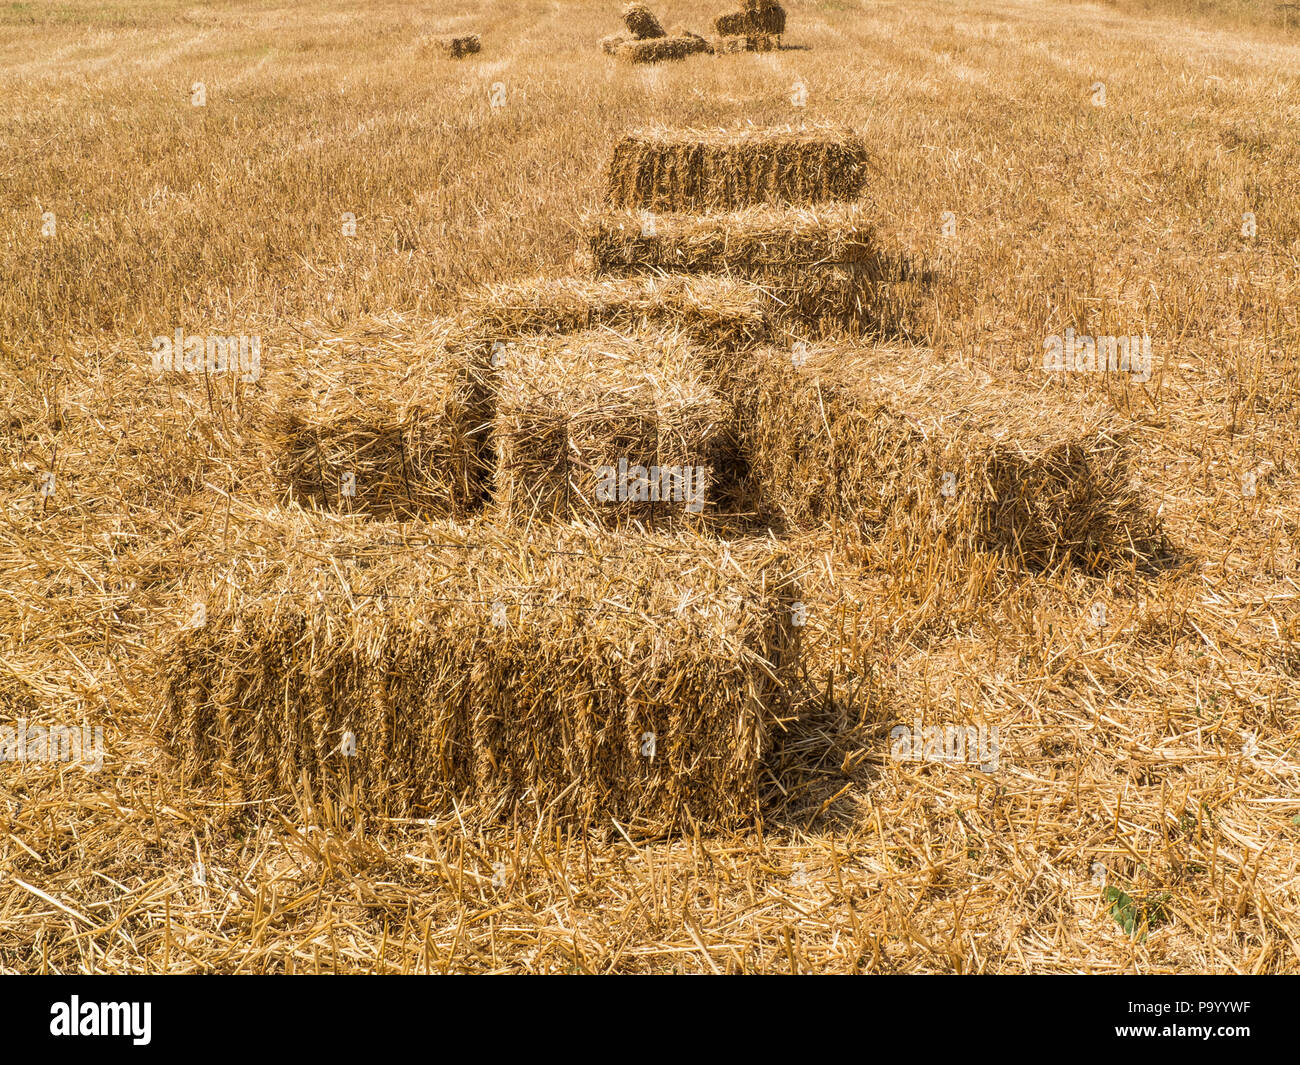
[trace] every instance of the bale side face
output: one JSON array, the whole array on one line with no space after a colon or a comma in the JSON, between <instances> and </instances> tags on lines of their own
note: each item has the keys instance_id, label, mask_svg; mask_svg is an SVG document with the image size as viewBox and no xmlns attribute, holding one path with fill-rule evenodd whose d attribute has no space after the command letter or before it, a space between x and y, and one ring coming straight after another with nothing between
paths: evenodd
<instances>
[{"instance_id":1,"label":"bale side face","mask_svg":"<svg viewBox=\"0 0 1300 1065\"><path fill-rule=\"evenodd\" d=\"M626 42L618 47L617 54L619 59L632 64L639 64L681 60L702 50L697 39L688 37L683 38L664 37Z\"/></svg>"},{"instance_id":2,"label":"bale side face","mask_svg":"<svg viewBox=\"0 0 1300 1065\"><path fill-rule=\"evenodd\" d=\"M850 205L829 205L820 209L790 210L758 208L722 215L661 214L652 217L652 224L639 212L606 212L594 218L589 229L592 260L599 275L624 276L646 273L715 273L754 282L769 303L769 316L798 332L814 337L866 331L874 325L874 290L881 277L881 263L865 213Z\"/></svg>"},{"instance_id":3,"label":"bale side face","mask_svg":"<svg viewBox=\"0 0 1300 1065\"><path fill-rule=\"evenodd\" d=\"M713 24L716 32L721 36L732 36L751 37L759 35L779 36L785 32L786 13L780 4L767 0L745 0L742 10L723 14L716 17Z\"/></svg>"},{"instance_id":4,"label":"bale side face","mask_svg":"<svg viewBox=\"0 0 1300 1065\"><path fill-rule=\"evenodd\" d=\"M485 396L472 371L470 355L441 346L427 349L413 359L409 352L321 353L308 363L268 424L269 450L275 457L272 468L285 498L310 507L398 518L463 516L480 507L487 476Z\"/></svg>"},{"instance_id":5,"label":"bale side face","mask_svg":"<svg viewBox=\"0 0 1300 1065\"><path fill-rule=\"evenodd\" d=\"M628 134L615 146L609 172L607 201L614 207L686 212L729 211L759 204L805 205L830 201L852 201L861 195L868 173L868 154L861 138L845 131L776 129L721 132L658 130Z\"/></svg>"},{"instance_id":6,"label":"bale side face","mask_svg":"<svg viewBox=\"0 0 1300 1065\"><path fill-rule=\"evenodd\" d=\"M635 40L650 40L663 38L668 35L657 18L646 5L639 3L629 3L624 9L622 16L624 22L629 32Z\"/></svg>"},{"instance_id":7,"label":"bale side face","mask_svg":"<svg viewBox=\"0 0 1300 1065\"><path fill-rule=\"evenodd\" d=\"M690 823L729 826L755 812L758 768L772 721L783 712L794 659L783 553L770 541L728 546L688 536L627 539L572 526L527 544L512 532L481 525L323 527L317 518L273 514L240 565L194 582L193 594L207 603L207 624L181 633L167 655L166 733L188 779L199 782L224 765L249 798L285 797L306 784L356 813L396 816L457 812L470 819L505 820L550 806L582 823L611 818L644 833L661 833Z\"/></svg>"},{"instance_id":8,"label":"bale side face","mask_svg":"<svg viewBox=\"0 0 1300 1065\"><path fill-rule=\"evenodd\" d=\"M468 293L463 300L467 333L486 347L532 334L546 335L575 333L607 326L626 334L652 328L676 328L688 339L732 351L758 343L769 336L765 297L751 285L724 277L671 275L660 277L533 279L501 285L486 286Z\"/></svg>"},{"instance_id":9,"label":"bale side face","mask_svg":"<svg viewBox=\"0 0 1300 1065\"><path fill-rule=\"evenodd\" d=\"M599 42L602 52L609 55L616 55L620 46L632 40L625 34L615 33L602 38Z\"/></svg>"},{"instance_id":10,"label":"bale side face","mask_svg":"<svg viewBox=\"0 0 1300 1065\"><path fill-rule=\"evenodd\" d=\"M774 520L799 531L841 523L902 552L942 544L960 553L977 550L1007 554L1039 570L1069 561L1093 568L1127 557L1152 538L1153 530L1130 482L1130 457L1123 428L1101 407L1060 406L1041 396L938 361L927 351L868 352L836 347L814 347L796 352L768 349L723 363L724 389L733 399L741 449L756 481L755 491Z\"/></svg>"},{"instance_id":11,"label":"bale side face","mask_svg":"<svg viewBox=\"0 0 1300 1065\"><path fill-rule=\"evenodd\" d=\"M502 518L517 522L577 517L617 527L636 522L657 526L698 522L715 512L716 469L725 429L725 406L709 384L705 364L682 340L660 336L627 339L594 333L556 340L526 341L512 347L497 374L495 505Z\"/></svg>"}]
</instances>

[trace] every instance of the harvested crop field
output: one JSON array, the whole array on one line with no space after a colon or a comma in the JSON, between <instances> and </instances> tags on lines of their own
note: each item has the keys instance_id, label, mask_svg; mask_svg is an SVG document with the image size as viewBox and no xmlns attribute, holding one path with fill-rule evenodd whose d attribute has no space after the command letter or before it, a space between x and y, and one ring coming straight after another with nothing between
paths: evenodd
<instances>
[{"instance_id":1,"label":"harvested crop field","mask_svg":"<svg viewBox=\"0 0 1300 1065\"><path fill-rule=\"evenodd\" d=\"M1300 150L1294 132L1300 35L1271 3L1155 0L866 3L651 3L624 22L622 2L311 0L275 11L228 0L71 0L0 7L0 973L490 973L1271 974L1300 972ZM601 53L687 47L726 13L729 44L681 62L620 62ZM472 38L480 47L448 62L435 42Z\"/></svg>"}]
</instances>

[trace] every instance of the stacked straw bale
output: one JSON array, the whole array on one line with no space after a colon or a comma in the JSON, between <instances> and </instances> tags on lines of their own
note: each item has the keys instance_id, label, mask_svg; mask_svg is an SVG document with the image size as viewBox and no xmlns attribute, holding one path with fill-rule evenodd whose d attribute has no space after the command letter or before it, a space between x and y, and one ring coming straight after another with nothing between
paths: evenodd
<instances>
[{"instance_id":1,"label":"stacked straw bale","mask_svg":"<svg viewBox=\"0 0 1300 1065\"><path fill-rule=\"evenodd\" d=\"M639 41L644 40L662 39L668 36L660 22L647 6L641 3L633 2L627 4L623 11L622 18L632 38Z\"/></svg>"},{"instance_id":2,"label":"stacked straw bale","mask_svg":"<svg viewBox=\"0 0 1300 1065\"><path fill-rule=\"evenodd\" d=\"M659 525L691 522L715 511L716 468L725 441L727 407L710 384L708 365L680 336L647 333L626 338L604 331L555 339L536 339L513 345L496 373L496 450L495 503L504 519L518 521L578 517L620 527L631 522Z\"/></svg>"},{"instance_id":3,"label":"stacked straw bale","mask_svg":"<svg viewBox=\"0 0 1300 1065\"><path fill-rule=\"evenodd\" d=\"M205 624L179 631L165 656L167 737L189 781L227 772L250 799L283 796L306 786L358 813L401 816L451 813L483 822L548 810L583 824L614 818L632 830L655 834L694 824L725 826L754 814L756 779L769 734L784 712L797 649L791 633L783 549L771 539L723 544L686 534L628 539L583 526L562 527L523 541L518 532L479 523L411 526L296 513L267 512L249 528L239 561L194 579L188 592L207 607Z\"/></svg>"},{"instance_id":4,"label":"stacked straw bale","mask_svg":"<svg viewBox=\"0 0 1300 1065\"><path fill-rule=\"evenodd\" d=\"M719 37L769 35L778 37L785 32L787 14L783 7L774 0L744 0L741 10L722 14L714 18L714 28Z\"/></svg>"},{"instance_id":5,"label":"stacked straw bale","mask_svg":"<svg viewBox=\"0 0 1300 1065\"><path fill-rule=\"evenodd\" d=\"M454 35L441 35L431 38L431 44L438 50L448 57L458 59L481 51L481 43L480 36L476 34Z\"/></svg>"},{"instance_id":6,"label":"stacked straw bale","mask_svg":"<svg viewBox=\"0 0 1300 1065\"><path fill-rule=\"evenodd\" d=\"M638 212L610 211L599 214L590 225L590 246L595 269L601 274L624 276L647 272L715 273L744 279L758 285L769 299L773 319L813 336L860 332L873 321L873 283L879 281L882 268L870 226L862 209L852 205L829 204L816 208L784 210L758 206L723 215L656 214L652 233Z\"/></svg>"},{"instance_id":7,"label":"stacked straw bale","mask_svg":"<svg viewBox=\"0 0 1300 1065\"><path fill-rule=\"evenodd\" d=\"M304 354L292 385L284 391L266 429L267 446L284 499L319 508L403 518L460 516L475 510L483 501L488 467L488 396L477 359L464 345L444 342L413 348L376 346L347 351L327 350Z\"/></svg>"},{"instance_id":8,"label":"stacked straw bale","mask_svg":"<svg viewBox=\"0 0 1300 1065\"><path fill-rule=\"evenodd\" d=\"M899 552L941 543L958 552L977 550L1005 553L1036 569L1072 560L1094 568L1141 553L1155 533L1132 483L1128 431L1105 406L1059 402L940 360L927 351L862 350L841 346L812 346L789 351L767 349L721 360L722 388L732 397L740 445L766 512L775 521L793 530L840 525L895 546Z\"/></svg>"},{"instance_id":9,"label":"stacked straw bale","mask_svg":"<svg viewBox=\"0 0 1300 1065\"><path fill-rule=\"evenodd\" d=\"M862 139L849 131L820 127L804 129L782 128L712 131L662 128L629 133L615 147L609 170L608 199L610 206L665 211L728 211L763 203L804 205L825 201L851 201L861 194L868 173L868 155Z\"/></svg>"},{"instance_id":10,"label":"stacked straw bale","mask_svg":"<svg viewBox=\"0 0 1300 1065\"><path fill-rule=\"evenodd\" d=\"M540 278L483 287L468 293L462 301L466 333L486 347L530 334L564 334L606 327L626 334L651 327L674 328L693 341L731 350L759 343L769 335L765 298L755 287L742 281L714 276L674 275L595 279L573 278L552 279Z\"/></svg>"}]
</instances>

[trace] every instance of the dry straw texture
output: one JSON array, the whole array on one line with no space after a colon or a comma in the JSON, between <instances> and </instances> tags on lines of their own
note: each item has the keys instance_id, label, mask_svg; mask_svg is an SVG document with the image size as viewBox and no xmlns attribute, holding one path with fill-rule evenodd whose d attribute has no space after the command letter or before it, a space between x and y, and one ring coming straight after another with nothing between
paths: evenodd
<instances>
[{"instance_id":1,"label":"dry straw texture","mask_svg":"<svg viewBox=\"0 0 1300 1065\"><path fill-rule=\"evenodd\" d=\"M669 37L665 36L646 40L630 41L619 45L616 53L619 59L632 64L654 63L669 60L682 60L693 54L708 51L708 44L701 38L692 36L680 37Z\"/></svg>"},{"instance_id":2,"label":"dry straw texture","mask_svg":"<svg viewBox=\"0 0 1300 1065\"><path fill-rule=\"evenodd\" d=\"M693 340L728 349L742 347L761 341L769 332L764 295L753 286L738 280L713 276L670 275L596 279L576 278L534 278L517 282L484 286L466 294L462 302L466 333L485 345L530 334L564 334L603 327L626 333L653 326L674 328Z\"/></svg>"},{"instance_id":3,"label":"dry straw texture","mask_svg":"<svg viewBox=\"0 0 1300 1065\"><path fill-rule=\"evenodd\" d=\"M726 431L727 408L710 383L708 367L697 351L676 335L656 334L628 337L600 332L548 340L522 342L510 348L497 374L495 503L504 517L520 522L577 516L619 526L635 521L658 525L688 521L705 512L713 514L717 477L715 468ZM664 479L642 490L636 481L648 479L650 470L678 471L692 480ZM609 468L618 471L621 487L609 484Z\"/></svg>"},{"instance_id":4,"label":"dry straw texture","mask_svg":"<svg viewBox=\"0 0 1300 1065\"><path fill-rule=\"evenodd\" d=\"M461 58L481 51L481 41L479 35L475 34L467 35L443 35L433 38L431 43L442 53L451 58Z\"/></svg>"},{"instance_id":5,"label":"dry straw texture","mask_svg":"<svg viewBox=\"0 0 1300 1065\"><path fill-rule=\"evenodd\" d=\"M630 34L637 40L647 40L663 38L667 36L666 32L657 18L646 5L636 2L627 4L623 11L622 18Z\"/></svg>"},{"instance_id":6,"label":"dry straw texture","mask_svg":"<svg viewBox=\"0 0 1300 1065\"><path fill-rule=\"evenodd\" d=\"M774 318L815 335L860 331L874 320L875 287L884 269L864 210L853 205L827 204L816 208L796 209L753 207L729 214L695 215L678 213L655 215L650 219L635 211L606 211L589 223L590 250L595 268L601 274L626 275L648 272L719 273L752 281L767 295Z\"/></svg>"},{"instance_id":7,"label":"dry straw texture","mask_svg":"<svg viewBox=\"0 0 1300 1065\"><path fill-rule=\"evenodd\" d=\"M328 345L303 353L295 367L294 379L268 423L268 452L274 455L274 469L287 498L309 506L401 518L461 516L478 506L484 494L487 406L474 357L446 333L417 346L384 344Z\"/></svg>"},{"instance_id":8,"label":"dry straw texture","mask_svg":"<svg viewBox=\"0 0 1300 1065\"><path fill-rule=\"evenodd\" d=\"M714 19L714 29L720 36L769 37L774 40L785 32L786 12L781 5L770 0L744 0L741 10L722 14Z\"/></svg>"},{"instance_id":9,"label":"dry straw texture","mask_svg":"<svg viewBox=\"0 0 1300 1065\"><path fill-rule=\"evenodd\" d=\"M972 550L996 552L1038 570L1073 562L1095 569L1151 551L1152 528L1132 483L1129 442L1121 421L1099 404L1066 404L935 357L925 349L864 351L836 345L766 350L731 359L722 374L734 398L740 445L768 514L794 529L842 525L901 552L940 545L950 554L967 558Z\"/></svg>"},{"instance_id":10,"label":"dry straw texture","mask_svg":"<svg viewBox=\"0 0 1300 1065\"><path fill-rule=\"evenodd\" d=\"M592 71L593 41L621 25L609 0L439 6L439 17L506 43L500 75L401 45L425 32L428 15L407 4L216 5L74 3L4 6L0 99L0 723L104 727L104 764L98 774L51 762L4 763L0 776L0 971L7 973L488 973L1271 974L1300 972L1300 565L1300 286L1292 238L1300 229L1294 99L1297 40L1263 3L1192 13L1184 0L998 5L952 0L897 4L800 3L791 23L815 48L768 57ZM323 790L267 788L259 802L221 769L188 785L162 742L166 637L191 615L182 583L255 556L261 520L240 508L269 472L245 436L276 398L279 357L349 333L358 315L383 315L382 332L414 348L413 322L457 311L467 286L572 270L577 218L604 183L610 145L646 117L704 127L789 121L794 77L809 86L808 114L858 130L882 165L869 194L882 245L935 268L934 352L1080 410L1099 404L1132 421L1133 467L1179 554L1168 566L1019 572L994 553L876 551L830 532L785 538L807 613L800 655L820 698L770 746L758 779L760 821L651 843L600 837L562 816L490 829L457 817L360 821ZM141 368L153 333L186 330L263 335L263 380L175 374L158 387ZM1041 372L1044 336L1150 333L1156 350L1153 376ZM920 716L923 727L997 725L1001 768L893 758L891 730ZM1108 891L1123 890L1154 919L1130 932L1115 917ZM207 108L192 108L175 88L206 80ZM36 476L53 463L66 477L42 500ZM1087 86L1104 70L1110 104L1092 107ZM510 90L505 109L492 110L487 89L500 77ZM358 212L355 237L339 233L339 212ZM1258 211L1256 237L1242 235L1245 210ZM248 62L274 40L276 62Z\"/></svg>"},{"instance_id":11,"label":"dry straw texture","mask_svg":"<svg viewBox=\"0 0 1300 1065\"><path fill-rule=\"evenodd\" d=\"M616 33L600 38L599 45L603 53L610 55L616 55L620 46L628 42L632 39L628 35L621 33Z\"/></svg>"},{"instance_id":12,"label":"dry straw texture","mask_svg":"<svg viewBox=\"0 0 1300 1065\"><path fill-rule=\"evenodd\" d=\"M206 624L181 632L166 652L168 731L186 776L195 783L227 773L250 799L285 794L304 786L358 814L422 815L451 812L484 823L550 814L653 834L691 825L726 826L756 810L758 772L769 732L781 717L792 656L782 552L774 540L724 545L687 536L630 540L576 525L531 537L481 524L405 526L274 512L254 521L240 556L187 589L207 607Z\"/></svg>"},{"instance_id":13,"label":"dry straw texture","mask_svg":"<svg viewBox=\"0 0 1300 1065\"><path fill-rule=\"evenodd\" d=\"M869 158L862 138L852 132L830 128L799 129L774 127L765 129L713 130L655 129L629 133L615 146L608 177L608 201L612 206L667 211L725 211L762 203L807 204L830 200L850 201L861 195L868 173Z\"/></svg>"}]
</instances>

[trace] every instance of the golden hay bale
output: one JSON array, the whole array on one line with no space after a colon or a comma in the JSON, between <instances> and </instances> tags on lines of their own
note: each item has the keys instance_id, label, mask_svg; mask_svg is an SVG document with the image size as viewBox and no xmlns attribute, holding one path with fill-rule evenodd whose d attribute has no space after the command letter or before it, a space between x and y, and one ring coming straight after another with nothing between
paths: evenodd
<instances>
[{"instance_id":1,"label":"golden hay bale","mask_svg":"<svg viewBox=\"0 0 1300 1065\"><path fill-rule=\"evenodd\" d=\"M675 213L655 215L649 228L642 212L609 211L598 214L589 225L590 248L595 269L600 274L623 276L646 272L715 273L749 280L762 289L769 302L773 319L813 335L859 332L872 323L872 286L881 278L882 264L864 211L855 205L829 204L817 208L793 209L754 207L728 214L706 215Z\"/></svg>"},{"instance_id":2,"label":"golden hay bale","mask_svg":"<svg viewBox=\"0 0 1300 1065\"><path fill-rule=\"evenodd\" d=\"M430 39L430 44L450 58L461 58L467 55L481 52L481 43L479 35L475 34L461 35L453 35L449 34L436 36Z\"/></svg>"},{"instance_id":3,"label":"golden hay bale","mask_svg":"<svg viewBox=\"0 0 1300 1065\"><path fill-rule=\"evenodd\" d=\"M578 525L551 529L524 540L517 531L481 523L413 526L271 511L243 526L238 558L194 578L187 592L205 608L201 626L181 629L166 650L165 733L187 779L197 782L226 771L250 798L284 798L303 783L357 813L402 816L450 813L487 823L548 810L585 824L612 817L637 832L658 833L694 824L729 825L755 813L758 772L770 731L784 712L798 650L791 631L783 548L770 539L724 544L687 534L629 538Z\"/></svg>"},{"instance_id":4,"label":"golden hay bale","mask_svg":"<svg viewBox=\"0 0 1300 1065\"><path fill-rule=\"evenodd\" d=\"M268 453L275 455L273 468L286 498L315 507L402 517L462 516L482 503L486 484L488 401L474 356L446 334L411 345L392 337L321 348L301 355L292 386L285 391L267 427Z\"/></svg>"},{"instance_id":5,"label":"golden hay bale","mask_svg":"<svg viewBox=\"0 0 1300 1065\"><path fill-rule=\"evenodd\" d=\"M724 13L714 19L714 28L719 36L781 35L785 31L786 13L780 4L770 0L745 0L740 11Z\"/></svg>"},{"instance_id":6,"label":"golden hay bale","mask_svg":"<svg viewBox=\"0 0 1300 1065\"><path fill-rule=\"evenodd\" d=\"M537 278L479 288L461 297L466 333L486 347L530 334L563 334L607 327L627 333L653 326L672 326L690 339L730 350L758 343L769 335L765 297L753 286L737 280L710 276L669 275L598 279L570 278L555 279Z\"/></svg>"},{"instance_id":7,"label":"golden hay bale","mask_svg":"<svg viewBox=\"0 0 1300 1065\"><path fill-rule=\"evenodd\" d=\"M629 133L616 146L610 163L607 199L611 206L666 211L726 211L763 203L798 205L858 199L866 180L869 160L864 141L852 132L826 127L776 128L709 131L661 128Z\"/></svg>"},{"instance_id":8,"label":"golden hay bale","mask_svg":"<svg viewBox=\"0 0 1300 1065\"><path fill-rule=\"evenodd\" d=\"M625 6L622 16L624 23L634 39L639 40L646 40L663 38L667 36L666 32L654 14L642 3L632 2Z\"/></svg>"},{"instance_id":9,"label":"golden hay bale","mask_svg":"<svg viewBox=\"0 0 1300 1065\"><path fill-rule=\"evenodd\" d=\"M620 46L632 40L626 34L616 33L600 38L599 45L601 49L605 54L616 55Z\"/></svg>"},{"instance_id":10,"label":"golden hay bale","mask_svg":"<svg viewBox=\"0 0 1300 1065\"><path fill-rule=\"evenodd\" d=\"M783 7L775 0L746 0L745 9L751 20L754 30L761 34L772 35L782 35L785 31L787 15Z\"/></svg>"},{"instance_id":11,"label":"golden hay bale","mask_svg":"<svg viewBox=\"0 0 1300 1065\"><path fill-rule=\"evenodd\" d=\"M514 521L577 517L617 526L637 521L667 524L686 522L714 508L715 469L724 436L726 407L708 382L708 366L683 339L666 334L645 334L627 338L599 331L562 338L524 341L511 347L496 374L496 505L503 516Z\"/></svg>"},{"instance_id":12,"label":"golden hay bale","mask_svg":"<svg viewBox=\"0 0 1300 1065\"><path fill-rule=\"evenodd\" d=\"M1002 552L1038 569L1071 560L1092 567L1134 555L1153 534L1132 482L1126 429L1102 405L1065 404L934 357L924 349L890 351L831 346L801 346L792 351L765 349L720 360L722 387L732 398L741 448L769 516L795 530L842 524L903 551L940 542L958 550L975 549Z\"/></svg>"},{"instance_id":13,"label":"golden hay bale","mask_svg":"<svg viewBox=\"0 0 1300 1065\"><path fill-rule=\"evenodd\" d=\"M668 60L681 60L704 49L699 46L701 42L694 38L662 37L658 38L626 42L617 48L618 59L634 64L653 63Z\"/></svg>"}]
</instances>

